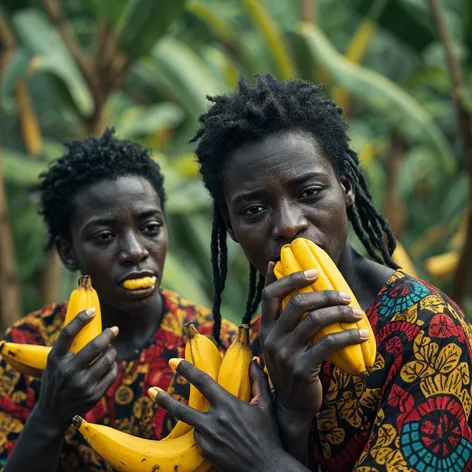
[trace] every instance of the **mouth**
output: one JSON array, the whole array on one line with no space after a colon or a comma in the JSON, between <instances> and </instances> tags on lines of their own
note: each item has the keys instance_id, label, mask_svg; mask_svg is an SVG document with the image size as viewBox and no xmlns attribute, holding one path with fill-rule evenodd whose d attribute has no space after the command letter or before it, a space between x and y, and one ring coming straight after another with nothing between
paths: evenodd
<instances>
[{"instance_id":1,"label":"mouth","mask_svg":"<svg viewBox=\"0 0 472 472\"><path fill-rule=\"evenodd\" d=\"M119 285L127 291L134 292L144 292L151 291L155 288L155 284L157 279L156 275L150 271L142 271L136 272L129 273L121 279Z\"/></svg>"}]
</instances>

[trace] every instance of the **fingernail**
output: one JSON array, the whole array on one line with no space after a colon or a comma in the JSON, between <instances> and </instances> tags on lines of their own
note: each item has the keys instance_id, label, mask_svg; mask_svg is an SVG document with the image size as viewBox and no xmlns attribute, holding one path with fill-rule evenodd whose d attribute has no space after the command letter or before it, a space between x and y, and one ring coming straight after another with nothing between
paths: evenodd
<instances>
[{"instance_id":1,"label":"fingernail","mask_svg":"<svg viewBox=\"0 0 472 472\"><path fill-rule=\"evenodd\" d=\"M178 366L183 359L179 358L171 358L168 362L169 366L174 370L176 370Z\"/></svg>"},{"instance_id":2,"label":"fingernail","mask_svg":"<svg viewBox=\"0 0 472 472\"><path fill-rule=\"evenodd\" d=\"M151 399L154 400L155 400L158 394L158 393L163 391L164 390L158 387L152 387L148 389L148 393Z\"/></svg>"},{"instance_id":3,"label":"fingernail","mask_svg":"<svg viewBox=\"0 0 472 472\"><path fill-rule=\"evenodd\" d=\"M353 307L355 308L352 308L353 313L356 318L358 318L362 319L364 315L364 314L363 310L357 307Z\"/></svg>"},{"instance_id":4,"label":"fingernail","mask_svg":"<svg viewBox=\"0 0 472 472\"><path fill-rule=\"evenodd\" d=\"M351 295L347 293L343 292L340 292L339 294L342 299L348 302L352 301L351 300Z\"/></svg>"},{"instance_id":5,"label":"fingernail","mask_svg":"<svg viewBox=\"0 0 472 472\"><path fill-rule=\"evenodd\" d=\"M304 275L306 279L312 279L316 277L318 273L318 271L314 269L304 270Z\"/></svg>"},{"instance_id":6,"label":"fingernail","mask_svg":"<svg viewBox=\"0 0 472 472\"><path fill-rule=\"evenodd\" d=\"M366 329L361 329L360 331L359 329L359 334L361 338L363 338L367 339L369 336L369 331Z\"/></svg>"},{"instance_id":7,"label":"fingernail","mask_svg":"<svg viewBox=\"0 0 472 472\"><path fill-rule=\"evenodd\" d=\"M116 336L118 334L119 330L120 329L116 326L111 327L110 329L115 335Z\"/></svg>"},{"instance_id":8,"label":"fingernail","mask_svg":"<svg viewBox=\"0 0 472 472\"><path fill-rule=\"evenodd\" d=\"M96 309L92 307L93 308L88 308L86 311L86 315L90 317L93 317L96 313Z\"/></svg>"}]
</instances>

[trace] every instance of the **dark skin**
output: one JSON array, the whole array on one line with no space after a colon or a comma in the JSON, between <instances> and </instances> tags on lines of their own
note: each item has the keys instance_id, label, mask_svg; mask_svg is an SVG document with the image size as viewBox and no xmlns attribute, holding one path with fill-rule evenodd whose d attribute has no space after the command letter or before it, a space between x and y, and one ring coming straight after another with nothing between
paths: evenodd
<instances>
[{"instance_id":1,"label":"dark skin","mask_svg":"<svg viewBox=\"0 0 472 472\"><path fill-rule=\"evenodd\" d=\"M307 470L302 466L307 456L307 441L313 418L320 408L323 394L319 374L321 364L334 352L348 345L360 344L368 338L365 334L356 329L325 336L314 346L309 342L321 328L334 322L356 322L359 315L348 306L350 300L337 291L314 292L293 297L285 309L281 310L281 300L297 289L310 285L318 275L300 272L277 280L273 272L274 263L279 256L280 248L297 237L307 238L322 247L336 263L364 311L368 308L385 282L394 271L361 257L347 242L348 228L347 209L355 203L355 191L346 176L338 175L317 141L304 131L277 132L257 142L246 144L232 152L226 165L223 183L224 203L223 207L228 233L241 246L250 262L265 276L265 288L263 293L260 338L269 372L276 394L272 413L276 418L281 442L272 441L272 457L278 458L269 470ZM215 388L207 423L218 422L229 432L228 437L264 437L267 432L262 420L249 425L238 399L231 399L241 411L236 415L221 391ZM224 458L234 445L234 439L217 443L211 440L212 434L198 422L194 422L199 432L196 439L204 454L211 458L221 471L231 470L232 464ZM265 470L260 458L254 454L241 460L253 465L246 470ZM301 468L293 469L293 463L282 453L283 449L298 460ZM189 412L185 405L173 413L180 419ZM161 405L168 400L164 393L159 393L156 401ZM252 453L239 447L240 455Z\"/></svg>"},{"instance_id":2,"label":"dark skin","mask_svg":"<svg viewBox=\"0 0 472 472\"><path fill-rule=\"evenodd\" d=\"M75 197L70 227L71 239L57 239L57 247L64 265L70 270L77 270L90 276L100 299L104 331L76 355L69 351L73 338L91 318L83 311L63 329L49 356L47 366L42 378L40 396L4 469L8 472L30 470L31 464L35 463L35 470L47 472L57 470L64 436L74 415L86 413L102 398L116 379L119 370L115 360L136 358L149 338L159 326L163 313L163 303L158 290L161 279L168 242L165 222L159 196L149 182L141 177L130 176L99 182L81 190ZM154 287L130 294L121 284L126 275L146 270L157 278ZM89 365L98 356L99 360ZM120 327L120 335L115 337Z\"/></svg>"}]
</instances>

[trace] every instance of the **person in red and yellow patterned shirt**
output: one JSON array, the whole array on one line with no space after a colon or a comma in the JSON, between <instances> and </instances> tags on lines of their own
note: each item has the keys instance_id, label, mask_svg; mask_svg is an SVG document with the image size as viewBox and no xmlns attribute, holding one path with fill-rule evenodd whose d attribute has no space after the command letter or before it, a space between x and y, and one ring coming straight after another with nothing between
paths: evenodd
<instances>
[{"instance_id":1,"label":"person in red and yellow patterned shirt","mask_svg":"<svg viewBox=\"0 0 472 472\"><path fill-rule=\"evenodd\" d=\"M160 286L168 242L164 211L165 195L159 166L150 158L148 151L136 144L115 138L111 129L100 137L67 143L68 153L62 157L42 176L41 185L43 215L50 233L50 243L55 245L64 264L68 269L89 275L100 299L104 331L93 343L92 349L85 348L75 356L68 349L71 334L78 331L88 318L84 311L68 327L62 330L67 303L51 304L21 319L5 332L6 341L54 346L42 379L22 375L1 360L0 367L0 469L7 471L112 471L111 467L94 452L70 423L74 414L82 414L90 422L107 425L139 437L161 439L169 433L177 420L155 405L146 392L150 386L158 386L185 403L189 398L189 383L169 368L168 359L184 355L185 339L181 330L184 323L193 323L201 334L220 336L220 350L224 351L236 335L237 327L225 320L214 330L213 312ZM157 278L153 287L132 292L123 287L123 280L143 275ZM103 353L99 360L87 367L97 353ZM112 328L118 326L118 336Z\"/></svg>"}]
</instances>

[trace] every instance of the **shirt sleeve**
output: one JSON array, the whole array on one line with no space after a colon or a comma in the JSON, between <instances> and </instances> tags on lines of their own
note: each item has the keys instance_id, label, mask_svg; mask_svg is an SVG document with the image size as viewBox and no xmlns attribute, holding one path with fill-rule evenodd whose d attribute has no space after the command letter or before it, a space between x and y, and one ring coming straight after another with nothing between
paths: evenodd
<instances>
[{"instance_id":1,"label":"shirt sleeve","mask_svg":"<svg viewBox=\"0 0 472 472\"><path fill-rule=\"evenodd\" d=\"M368 441L353 470L357 472L418 471L441 470L450 472L472 470L471 397L471 344L472 334L470 325L458 308L437 296L427 306L403 315L410 318L406 326L418 327L410 342L401 343L409 334L399 330L389 333L383 343L385 349L381 353L390 366L386 381L381 391L376 417Z\"/></svg>"},{"instance_id":2,"label":"shirt sleeve","mask_svg":"<svg viewBox=\"0 0 472 472\"><path fill-rule=\"evenodd\" d=\"M39 390L39 385L38 380L32 377L21 374L15 369L9 365L1 357L0 362L0 470L2 470L23 428L26 421L36 402ZM44 344L43 339L37 326L33 323L23 322L23 320L7 330L4 337L4 341L11 342L34 344Z\"/></svg>"}]
</instances>

